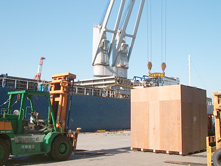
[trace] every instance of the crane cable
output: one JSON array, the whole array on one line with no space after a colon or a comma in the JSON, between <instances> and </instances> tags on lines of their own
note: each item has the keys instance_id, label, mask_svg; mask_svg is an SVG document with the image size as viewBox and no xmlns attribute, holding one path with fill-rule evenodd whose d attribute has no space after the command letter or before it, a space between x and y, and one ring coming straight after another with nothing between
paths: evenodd
<instances>
[{"instance_id":1,"label":"crane cable","mask_svg":"<svg viewBox=\"0 0 221 166\"><path fill-rule=\"evenodd\" d=\"M167 1L165 0L165 10L164 14L165 20L165 30L164 28L165 32L164 31L165 38L163 39L165 39L164 43L165 57L165 64L166 62L166 50L167 52L166 47L166 39L167 35L166 32L167 28L166 30L167 25L166 27L167 19L166 21L167 14L166 16L167 9L166 11L167 8L166 3L167 5Z\"/></svg>"},{"instance_id":2,"label":"crane cable","mask_svg":"<svg viewBox=\"0 0 221 166\"><path fill-rule=\"evenodd\" d=\"M148 16L150 15L148 15L149 9L148 11L149 3L145 3L147 4L147 21L146 19L147 23L147 57L146 57L148 62L149 58L149 26L148 28L149 24L149 20ZM149 2L149 1L148 0L148 2Z\"/></svg>"},{"instance_id":3,"label":"crane cable","mask_svg":"<svg viewBox=\"0 0 221 166\"><path fill-rule=\"evenodd\" d=\"M166 0L161 0L161 64L162 62L161 67L164 74L164 72L166 68ZM147 37L149 33L149 38L147 40L147 49L148 47L147 56L148 62L147 67L148 65L149 73L150 73L152 66L152 32L152 17L151 4L151 0L149 0L149 9L147 13L147 23L150 23L147 26ZM149 25L149 30L148 28Z\"/></svg>"},{"instance_id":4,"label":"crane cable","mask_svg":"<svg viewBox=\"0 0 221 166\"><path fill-rule=\"evenodd\" d=\"M151 7L152 3L151 0L147 1L149 2L147 5L147 9L150 9L148 10L147 11L147 50L148 48L147 53L147 59L148 63L147 65L149 70L149 74L151 73L152 65L152 14Z\"/></svg>"},{"instance_id":5,"label":"crane cable","mask_svg":"<svg viewBox=\"0 0 221 166\"><path fill-rule=\"evenodd\" d=\"M147 25L148 23L147 28L147 35L148 37L147 42L148 50L147 61L148 59L151 63L152 59L152 14L151 7L152 3L151 0L149 0L149 4L148 7L149 5L149 10L147 12Z\"/></svg>"},{"instance_id":6,"label":"crane cable","mask_svg":"<svg viewBox=\"0 0 221 166\"><path fill-rule=\"evenodd\" d=\"M166 0L161 0L161 64L162 62L161 67L163 71L163 74L166 68Z\"/></svg>"},{"instance_id":7,"label":"crane cable","mask_svg":"<svg viewBox=\"0 0 221 166\"><path fill-rule=\"evenodd\" d=\"M150 59L152 62L152 9L151 11L152 6L152 2L151 1L153 0L150 0Z\"/></svg>"},{"instance_id":8,"label":"crane cable","mask_svg":"<svg viewBox=\"0 0 221 166\"><path fill-rule=\"evenodd\" d=\"M100 20L99 24L101 25L103 23L105 16L106 12L107 14L108 7L110 4L111 0L109 0L109 2L108 0L104 11Z\"/></svg>"},{"instance_id":9,"label":"crane cable","mask_svg":"<svg viewBox=\"0 0 221 166\"><path fill-rule=\"evenodd\" d=\"M163 20L164 22L163 17L163 0L161 0L161 64L163 61Z\"/></svg>"},{"instance_id":10,"label":"crane cable","mask_svg":"<svg viewBox=\"0 0 221 166\"><path fill-rule=\"evenodd\" d=\"M130 3L129 1L125 10L121 20L120 23L119 27L122 29L125 21L126 19L127 13L128 15L129 8L132 2L131 0Z\"/></svg>"}]
</instances>

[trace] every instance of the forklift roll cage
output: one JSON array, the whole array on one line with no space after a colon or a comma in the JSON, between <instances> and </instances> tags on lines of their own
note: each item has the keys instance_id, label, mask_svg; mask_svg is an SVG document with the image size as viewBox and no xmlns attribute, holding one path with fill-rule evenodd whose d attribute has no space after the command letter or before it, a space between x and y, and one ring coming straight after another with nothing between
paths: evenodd
<instances>
[{"instance_id":1,"label":"forklift roll cage","mask_svg":"<svg viewBox=\"0 0 221 166\"><path fill-rule=\"evenodd\" d=\"M49 94L45 92L41 92L24 90L22 91L16 91L8 92L9 96L9 101L7 113L9 115L13 115L12 110L13 100L17 95L17 99L16 102L20 100L20 106L18 118L18 126L17 131L13 131L16 133L22 133L23 129L22 123L19 123L27 118L27 109L30 108L31 108L31 112L34 112L33 97L37 97L42 96L46 98L48 102L49 106L48 114L49 112L50 114L50 116L48 116L48 120L45 121L48 128L48 126L50 121L52 121L53 130L56 132L57 132L57 128L56 128L54 115L52 110L53 110L50 99L50 95ZM27 98L30 102L30 106L27 106L25 109L25 101ZM51 116L51 120L50 118Z\"/></svg>"}]
</instances>

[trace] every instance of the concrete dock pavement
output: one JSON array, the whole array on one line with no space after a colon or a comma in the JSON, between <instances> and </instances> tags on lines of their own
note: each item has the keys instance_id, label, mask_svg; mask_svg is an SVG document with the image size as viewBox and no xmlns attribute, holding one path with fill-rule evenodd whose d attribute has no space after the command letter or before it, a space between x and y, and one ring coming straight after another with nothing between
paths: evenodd
<instances>
[{"instance_id":1,"label":"concrete dock pavement","mask_svg":"<svg viewBox=\"0 0 221 166\"><path fill-rule=\"evenodd\" d=\"M162 153L144 152L133 150L130 149L130 131L112 131L114 132L90 133L79 133L78 143L77 147L78 151L74 153L74 151L70 157L68 161L56 162L52 161L45 155L24 156L20 157L11 156L9 160L7 165L13 166L22 165L34 165L45 166L43 165L52 166L64 165L67 166L122 166L170 166L177 166L181 165L192 166L206 166L206 152L198 153L186 156L175 155L171 155ZM180 164L165 163L165 161L174 161ZM193 164L197 162L199 164Z\"/></svg>"}]
</instances>

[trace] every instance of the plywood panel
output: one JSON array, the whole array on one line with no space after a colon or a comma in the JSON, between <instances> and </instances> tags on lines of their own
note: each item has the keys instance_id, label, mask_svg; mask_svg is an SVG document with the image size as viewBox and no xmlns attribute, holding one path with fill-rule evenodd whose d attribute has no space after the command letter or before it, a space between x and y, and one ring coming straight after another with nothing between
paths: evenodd
<instances>
[{"instance_id":1,"label":"plywood panel","mask_svg":"<svg viewBox=\"0 0 221 166\"><path fill-rule=\"evenodd\" d=\"M137 103L135 101L131 106L132 110L135 110L131 112L131 143L132 147L141 148L145 147L149 147L149 137L149 127L148 129L149 124L148 107L148 102ZM144 118L139 118L142 117Z\"/></svg>"},{"instance_id":2,"label":"plywood panel","mask_svg":"<svg viewBox=\"0 0 221 166\"><path fill-rule=\"evenodd\" d=\"M181 85L170 85L172 86L167 86L166 88L162 86L163 87L158 87L159 91L159 95L160 94L158 98L159 101L166 100L166 101L175 100L181 100Z\"/></svg>"},{"instance_id":3,"label":"plywood panel","mask_svg":"<svg viewBox=\"0 0 221 166\"><path fill-rule=\"evenodd\" d=\"M207 133L206 125L207 123L206 119L207 115L206 108L206 91L195 88L188 87L184 86L182 86L182 106L183 126L183 153L186 154L195 152L206 148L205 145Z\"/></svg>"},{"instance_id":4,"label":"plywood panel","mask_svg":"<svg viewBox=\"0 0 221 166\"><path fill-rule=\"evenodd\" d=\"M192 137L193 131L192 125L193 123L193 116L192 107L193 107L191 103L182 102L182 152L184 155L188 153L189 152L194 152L192 151L193 141ZM183 113L184 111L185 108L185 113Z\"/></svg>"},{"instance_id":5,"label":"plywood panel","mask_svg":"<svg viewBox=\"0 0 221 166\"><path fill-rule=\"evenodd\" d=\"M174 100L176 101L161 101L160 104L160 110L161 114L160 118L161 128L161 148L162 150L171 151L180 151L182 150L181 133L181 120L180 122L181 117L181 113L180 111L181 105L179 100Z\"/></svg>"},{"instance_id":6,"label":"plywood panel","mask_svg":"<svg viewBox=\"0 0 221 166\"><path fill-rule=\"evenodd\" d=\"M205 149L205 140L207 133L207 125L206 120L207 116L206 109L206 92L207 91L191 87L180 85L174 85L176 86L157 87L141 89L136 89L132 90L131 111L131 147L138 148L171 151L175 151L185 154L191 153Z\"/></svg>"},{"instance_id":7,"label":"plywood panel","mask_svg":"<svg viewBox=\"0 0 221 166\"><path fill-rule=\"evenodd\" d=\"M199 131L200 129L200 140L203 140L201 141L200 142L200 149L206 149L206 141L202 141L205 139L205 134L207 137L208 133L208 130L205 126L206 123L207 125L207 110L205 107L206 100L205 103L201 104L200 105L200 121L199 123L200 127Z\"/></svg>"}]
</instances>

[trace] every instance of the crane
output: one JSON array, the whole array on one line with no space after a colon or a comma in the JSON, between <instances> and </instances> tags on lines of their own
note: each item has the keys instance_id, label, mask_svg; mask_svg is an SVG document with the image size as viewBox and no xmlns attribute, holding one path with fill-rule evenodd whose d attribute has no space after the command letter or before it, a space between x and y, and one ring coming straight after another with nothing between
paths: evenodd
<instances>
[{"instance_id":1,"label":"crane","mask_svg":"<svg viewBox=\"0 0 221 166\"><path fill-rule=\"evenodd\" d=\"M98 25L94 27L93 32L93 48L92 63L94 71L94 76L98 77L115 76L120 77L127 78L127 74L128 66L132 51L137 32L139 25L143 9L145 0L141 0L133 32L133 34L127 34L126 31L131 14L134 6L135 0L130 0L129 6L126 14L125 21L123 21L122 16L124 9L125 4L125 0L121 0L121 1L114 29L113 30L107 29L108 22L115 0L110 0L105 17L103 23ZM111 43L107 38L107 32L112 34ZM131 38L130 46L127 44L125 38L127 37ZM110 58L112 55L112 63L110 66ZM123 22L122 28L118 25Z\"/></svg>"},{"instance_id":2,"label":"crane","mask_svg":"<svg viewBox=\"0 0 221 166\"><path fill-rule=\"evenodd\" d=\"M150 42L148 44L148 49L149 47L148 53L149 53L148 57L149 61L148 61L147 65L149 72L149 77L165 77L166 61L166 0L162 0L161 3L161 62L162 60L161 68L163 72L161 73L151 73L152 65L153 67L151 60L152 62L152 19L151 0L150 0L148 6L149 7L148 12L148 35Z\"/></svg>"},{"instance_id":3,"label":"crane","mask_svg":"<svg viewBox=\"0 0 221 166\"><path fill-rule=\"evenodd\" d=\"M42 72L43 60L47 59L45 57L41 57L39 63L37 74L35 75L34 79L39 81L40 79L41 81L41 74Z\"/></svg>"}]
</instances>

